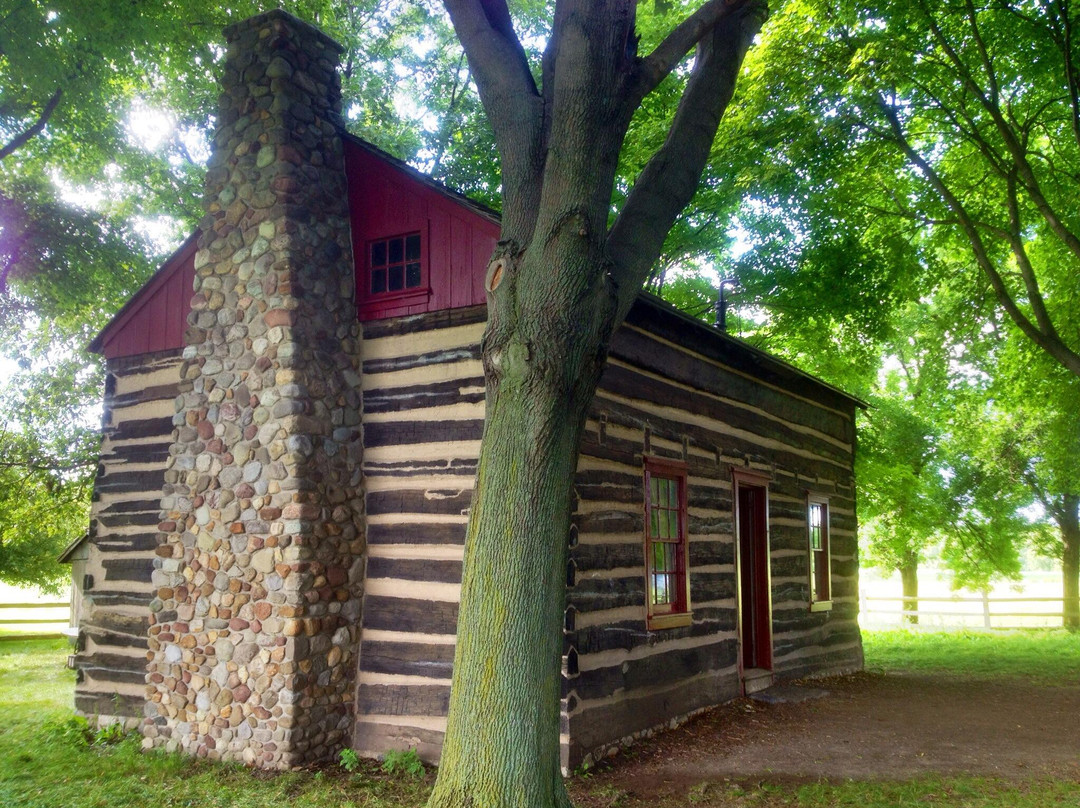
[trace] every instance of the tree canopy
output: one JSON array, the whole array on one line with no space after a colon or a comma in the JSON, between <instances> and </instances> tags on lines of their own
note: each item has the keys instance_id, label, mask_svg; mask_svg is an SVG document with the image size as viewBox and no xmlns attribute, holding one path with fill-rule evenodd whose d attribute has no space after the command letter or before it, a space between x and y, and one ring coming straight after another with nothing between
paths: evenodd
<instances>
[{"instance_id":1,"label":"tree canopy","mask_svg":"<svg viewBox=\"0 0 1080 808\"><path fill-rule=\"evenodd\" d=\"M1034 407L1054 421L1074 406L1080 325L1075 304L1080 272L1072 242L1077 152L1075 8L1056 2L851 3L834 0L785 2L762 32L761 45L748 56L746 93L724 122L736 147L725 154L745 198L733 219L750 247L734 264L746 300L769 314L751 339L867 399L872 404L860 433L860 531L873 557L893 567L929 542L940 548L960 581L977 585L1016 568L1016 544L1041 533L1030 522L1035 489L1005 467L1005 447L988 438L1006 421L1018 438L1015 418ZM1014 454L1046 469L1046 452L1029 441ZM1054 546L1067 571L1061 530ZM1072 445L1067 427L1050 441Z\"/></svg>"},{"instance_id":2,"label":"tree canopy","mask_svg":"<svg viewBox=\"0 0 1080 808\"><path fill-rule=\"evenodd\" d=\"M259 3L217 4L202 1L126 6L95 0L47 3L6 0L0 3L0 393L6 405L0 413L0 512L0 579L56 585L65 570L54 562L59 549L86 530L89 488L96 466L97 403L102 390L101 365L85 350L94 335L149 276L162 256L196 225L216 92L222 27L259 11ZM426 5L393 0L342 3L331 0L304 0L287 5L300 16L316 21L349 46L343 74L350 124L357 133L406 158L436 150L439 136L456 137L460 130L448 123L431 133L415 124L421 113L398 107L403 98L447 122L468 93L444 93L444 80L465 85L466 73L442 70L450 59L462 59L446 19ZM473 191L490 181L490 172L474 180Z\"/></svg>"},{"instance_id":3,"label":"tree canopy","mask_svg":"<svg viewBox=\"0 0 1080 808\"><path fill-rule=\"evenodd\" d=\"M1075 195L1080 142L1073 29L1076 12L1065 3L997 1L979 6L965 0L935 4L899 2L850 3L827 0L800 0L786 4L768 28L758 64L764 85L785 102L760 111L763 126L774 134L775 152L792 177L812 175L816 184L794 181L811 214L826 188L855 203L840 228L878 228L873 241L884 244L887 230L900 237L915 232L948 267L976 269L992 297L1025 337L1074 374L1079 373L1075 281L1080 253ZM831 163L831 171L819 171L821 162Z\"/></svg>"}]
</instances>

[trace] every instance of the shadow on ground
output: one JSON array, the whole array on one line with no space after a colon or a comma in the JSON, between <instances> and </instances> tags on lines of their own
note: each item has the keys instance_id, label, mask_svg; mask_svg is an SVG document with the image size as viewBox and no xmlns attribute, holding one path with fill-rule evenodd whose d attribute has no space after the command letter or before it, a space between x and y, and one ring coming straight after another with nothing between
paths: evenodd
<instances>
[{"instance_id":1,"label":"shadow on ground","mask_svg":"<svg viewBox=\"0 0 1080 808\"><path fill-rule=\"evenodd\" d=\"M636 747L600 766L590 779L593 787L609 783L629 796L644 798L686 794L689 788L704 781L789 782L828 780L904 780L933 774L987 776L1012 780L1051 775L1080 781L1080 683L1048 688L1017 680L970 680L952 675L863 673L845 677L815 680L794 688L786 686L778 698L760 700L740 699L701 716L682 727Z\"/></svg>"}]
</instances>

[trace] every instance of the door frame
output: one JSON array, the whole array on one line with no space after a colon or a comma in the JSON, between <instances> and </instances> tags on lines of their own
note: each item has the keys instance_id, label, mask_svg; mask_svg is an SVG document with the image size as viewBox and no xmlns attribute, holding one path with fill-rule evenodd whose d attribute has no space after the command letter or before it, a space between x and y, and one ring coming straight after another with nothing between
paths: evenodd
<instances>
[{"instance_id":1,"label":"door frame","mask_svg":"<svg viewBox=\"0 0 1080 808\"><path fill-rule=\"evenodd\" d=\"M766 670L773 671L773 621L771 579L771 559L769 513L769 486L773 476L764 472L749 469L732 467L732 510L735 568L737 652L737 668L741 686L745 678L743 654L744 638L744 628L742 570L742 560L739 501L741 488L759 488L765 497L763 507L764 522L763 526L764 556L767 561L763 570L758 570L758 579L764 586L763 604L768 614L767 660Z\"/></svg>"}]
</instances>

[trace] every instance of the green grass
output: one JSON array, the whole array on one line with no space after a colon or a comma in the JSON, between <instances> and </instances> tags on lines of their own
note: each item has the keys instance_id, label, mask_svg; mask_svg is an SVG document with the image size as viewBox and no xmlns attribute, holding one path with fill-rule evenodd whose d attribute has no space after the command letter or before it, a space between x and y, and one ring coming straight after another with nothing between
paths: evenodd
<instances>
[{"instance_id":1,"label":"green grass","mask_svg":"<svg viewBox=\"0 0 1080 808\"><path fill-rule=\"evenodd\" d=\"M0 644L0 806L7 808L280 808L399 808L422 805L433 779L430 773L422 780L384 775L376 762L364 761L353 775L337 769L268 775L234 765L214 764L178 755L141 752L137 735L113 746L91 745L73 724L71 707L75 676L63 666L69 650L66 640L41 641L6 641Z\"/></svg>"},{"instance_id":2,"label":"green grass","mask_svg":"<svg viewBox=\"0 0 1080 808\"><path fill-rule=\"evenodd\" d=\"M952 633L899 630L863 632L866 669L890 672L915 672L952 674L983 678L998 677L1014 677L1043 685L1080 685L1080 633L1057 630L1038 629L994 632L969 631Z\"/></svg>"},{"instance_id":3,"label":"green grass","mask_svg":"<svg viewBox=\"0 0 1080 808\"><path fill-rule=\"evenodd\" d=\"M423 805L434 777L430 771L421 780L385 775L376 763L364 760L353 775L335 767L321 772L259 773L234 765L208 763L178 755L141 752L137 736L108 747L91 743L73 722L70 707L74 678L63 666L68 647L65 641L0 642L0 806L7 808L351 808L398 808ZM620 788L617 781L600 784L586 777L572 780L569 787L580 808L611 808L712 806L722 808L1062 808L1080 806L1080 783L1045 779L1019 780L925 777L907 782L734 783L729 781L702 783L687 790L687 794L659 802L637 799ZM1079 637L1061 632L1025 632L1003 635L964 634L942 635L892 631L866 634L867 664L892 671L921 670L983 675L1029 676L1036 663L1058 682L1071 672L1074 681L1080 660Z\"/></svg>"},{"instance_id":4,"label":"green grass","mask_svg":"<svg viewBox=\"0 0 1080 808\"><path fill-rule=\"evenodd\" d=\"M58 639L62 636L61 632L69 626L66 622L15 626L0 626L0 641L24 639L28 637Z\"/></svg>"},{"instance_id":5,"label":"green grass","mask_svg":"<svg viewBox=\"0 0 1080 808\"><path fill-rule=\"evenodd\" d=\"M71 651L66 639L49 640L11 640L0 642L0 747L4 744L10 732L24 724L35 725L51 718L63 718L70 714L75 680L74 673L65 667L66 657Z\"/></svg>"}]
</instances>

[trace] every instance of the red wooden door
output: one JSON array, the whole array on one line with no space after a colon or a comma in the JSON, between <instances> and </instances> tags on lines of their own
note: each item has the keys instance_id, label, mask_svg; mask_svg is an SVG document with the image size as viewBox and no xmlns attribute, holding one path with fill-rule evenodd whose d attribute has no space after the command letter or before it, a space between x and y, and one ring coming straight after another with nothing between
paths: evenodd
<instances>
[{"instance_id":1,"label":"red wooden door","mask_svg":"<svg viewBox=\"0 0 1080 808\"><path fill-rule=\"evenodd\" d=\"M771 629L771 603L767 522L767 487L741 483L737 484L737 505L740 589L740 629L742 645L742 669L772 670Z\"/></svg>"}]
</instances>

